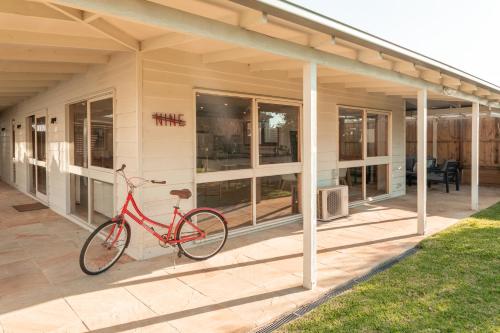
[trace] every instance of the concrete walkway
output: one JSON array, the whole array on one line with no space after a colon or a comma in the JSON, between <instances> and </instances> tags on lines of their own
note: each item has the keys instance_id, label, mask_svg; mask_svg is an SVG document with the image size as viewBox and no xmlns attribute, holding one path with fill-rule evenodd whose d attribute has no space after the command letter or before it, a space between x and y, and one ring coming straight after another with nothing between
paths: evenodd
<instances>
[{"instance_id":1,"label":"concrete walkway","mask_svg":"<svg viewBox=\"0 0 500 333\"><path fill-rule=\"evenodd\" d=\"M250 331L295 308L316 298L328 290L364 273L376 265L415 245L423 238L416 235L416 199L412 187L408 196L378 203L368 204L352 210L349 218L320 224L318 233L319 283L317 290L309 291L302 288L302 234L300 225L293 224L229 240L224 252L207 261L195 263L184 258L173 268L171 256L165 256L143 261L123 262L102 275L94 277L85 276L78 267L79 249L89 233L48 209L19 213L10 206L34 201L0 181L0 332L79 332L83 331L106 332L128 331L133 332L243 332ZM472 213L469 209L469 190L466 186L459 192L452 191L448 195L437 187L428 194L429 234L439 231ZM481 188L480 207L489 206L500 199L500 188Z\"/></svg>"}]
</instances>

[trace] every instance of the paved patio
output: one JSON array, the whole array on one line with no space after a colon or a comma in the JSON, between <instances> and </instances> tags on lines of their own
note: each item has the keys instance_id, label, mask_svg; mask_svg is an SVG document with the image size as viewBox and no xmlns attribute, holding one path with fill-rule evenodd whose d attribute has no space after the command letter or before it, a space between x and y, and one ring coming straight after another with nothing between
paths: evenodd
<instances>
[{"instance_id":1,"label":"paved patio","mask_svg":"<svg viewBox=\"0 0 500 333\"><path fill-rule=\"evenodd\" d=\"M173 268L171 255L138 262L121 263L103 275L92 277L84 275L78 267L79 250L88 233L49 209L19 213L10 206L15 204L30 203L31 199L0 181L0 307L0 332L79 332L83 331L108 332L124 331L139 332L241 332L250 331L315 298L330 289L369 270L374 266L415 245L423 238L416 235L416 208L415 187L411 188L407 196L378 203L368 204L352 210L349 218L326 223L319 223L318 240L318 256L319 284L317 290L309 291L302 288L302 236L300 225L293 224L229 240L223 253L205 262L193 262L182 258ZM466 186L459 192L451 191L448 195L437 187L428 194L429 234L439 231L472 213L469 209L469 190ZM500 199L500 188L480 188L480 207L489 206Z\"/></svg>"}]
</instances>

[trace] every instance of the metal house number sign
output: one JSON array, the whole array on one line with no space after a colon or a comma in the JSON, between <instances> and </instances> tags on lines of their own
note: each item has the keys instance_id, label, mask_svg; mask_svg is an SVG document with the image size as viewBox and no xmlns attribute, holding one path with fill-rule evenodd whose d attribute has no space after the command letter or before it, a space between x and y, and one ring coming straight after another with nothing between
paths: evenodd
<instances>
[{"instance_id":1,"label":"metal house number sign","mask_svg":"<svg viewBox=\"0 0 500 333\"><path fill-rule=\"evenodd\" d=\"M186 121L184 120L183 119L184 114L158 113L154 113L152 117L154 119L157 126L181 126L181 127L186 125Z\"/></svg>"}]
</instances>

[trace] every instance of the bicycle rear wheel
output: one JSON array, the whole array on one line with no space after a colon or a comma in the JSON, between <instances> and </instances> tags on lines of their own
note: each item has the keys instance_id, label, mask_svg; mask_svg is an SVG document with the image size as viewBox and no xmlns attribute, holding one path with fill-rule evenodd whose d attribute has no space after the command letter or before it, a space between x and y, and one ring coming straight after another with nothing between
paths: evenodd
<instances>
[{"instance_id":1,"label":"bicycle rear wheel","mask_svg":"<svg viewBox=\"0 0 500 333\"><path fill-rule=\"evenodd\" d=\"M185 239L190 237L195 238L199 237L200 233L196 228L202 231L206 236L202 239L192 241L182 242L178 245L181 251L188 257L194 260L205 260L217 254L222 248L227 240L228 230L226 221L222 215L212 210L198 210L187 214L185 218L181 223L177 231L177 240Z\"/></svg>"},{"instance_id":2,"label":"bicycle rear wheel","mask_svg":"<svg viewBox=\"0 0 500 333\"><path fill-rule=\"evenodd\" d=\"M122 221L114 221L110 220L97 227L85 242L80 254L80 266L83 272L89 275L97 275L107 270L115 264L121 257L130 240L130 226L125 222L122 228Z\"/></svg>"}]
</instances>

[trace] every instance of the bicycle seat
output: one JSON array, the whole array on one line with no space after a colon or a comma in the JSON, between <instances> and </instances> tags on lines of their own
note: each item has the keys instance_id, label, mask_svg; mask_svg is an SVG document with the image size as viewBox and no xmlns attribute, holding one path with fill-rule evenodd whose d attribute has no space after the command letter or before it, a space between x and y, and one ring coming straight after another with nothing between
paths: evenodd
<instances>
[{"instance_id":1,"label":"bicycle seat","mask_svg":"<svg viewBox=\"0 0 500 333\"><path fill-rule=\"evenodd\" d=\"M188 189L183 189L181 190L174 190L170 191L170 194L176 196L177 196L181 199L189 199L192 195L191 191Z\"/></svg>"}]
</instances>

